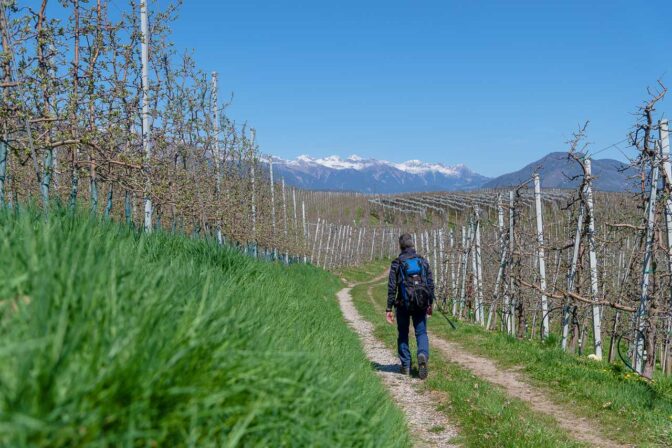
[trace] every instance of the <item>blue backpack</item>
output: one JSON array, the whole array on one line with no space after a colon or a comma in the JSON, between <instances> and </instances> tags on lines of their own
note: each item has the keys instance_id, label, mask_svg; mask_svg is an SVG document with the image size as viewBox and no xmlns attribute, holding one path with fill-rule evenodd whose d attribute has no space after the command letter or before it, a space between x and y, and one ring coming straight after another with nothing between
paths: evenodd
<instances>
[{"instance_id":1,"label":"blue backpack","mask_svg":"<svg viewBox=\"0 0 672 448\"><path fill-rule=\"evenodd\" d=\"M400 287L403 304L407 309L416 310L425 309L429 307L431 302L431 294L427 282L427 276L423 261L420 257L413 257L400 261L399 271L400 275Z\"/></svg>"}]
</instances>

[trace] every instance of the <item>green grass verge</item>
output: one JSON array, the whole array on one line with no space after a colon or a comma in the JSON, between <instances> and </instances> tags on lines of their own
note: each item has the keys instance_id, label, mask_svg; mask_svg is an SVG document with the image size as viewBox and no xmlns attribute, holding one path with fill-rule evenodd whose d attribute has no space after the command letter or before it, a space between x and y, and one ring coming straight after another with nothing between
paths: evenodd
<instances>
[{"instance_id":1,"label":"green grass verge","mask_svg":"<svg viewBox=\"0 0 672 448\"><path fill-rule=\"evenodd\" d=\"M522 401L508 397L503 391L479 379L466 370L444 359L435 352L430 361L430 376L423 387L447 394L446 402L440 404L440 409L445 412L458 424L460 435L457 441L468 447L539 447L579 447L586 446L570 439L551 418L533 413ZM396 328L385 323L384 314L386 284L356 286L352 292L354 301L360 313L375 326L375 334L391 348L396 348ZM435 316L429 320L432 326L441 317ZM373 294L368 294L369 286Z\"/></svg>"},{"instance_id":2,"label":"green grass verge","mask_svg":"<svg viewBox=\"0 0 672 448\"><path fill-rule=\"evenodd\" d=\"M140 235L123 226L53 213L48 221L24 211L18 218L5 210L0 219L0 446L22 447L135 446L409 446L409 439L403 415L392 403L364 355L357 338L345 325L334 296L341 284L335 276L309 266L262 263L204 241L162 234Z\"/></svg>"}]
</instances>

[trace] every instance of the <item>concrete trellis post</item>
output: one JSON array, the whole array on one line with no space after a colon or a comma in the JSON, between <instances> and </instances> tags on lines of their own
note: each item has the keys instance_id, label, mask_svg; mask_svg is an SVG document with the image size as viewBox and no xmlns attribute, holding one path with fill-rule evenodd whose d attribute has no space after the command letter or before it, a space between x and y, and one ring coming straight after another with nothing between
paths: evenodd
<instances>
[{"instance_id":1,"label":"concrete trellis post","mask_svg":"<svg viewBox=\"0 0 672 448\"><path fill-rule=\"evenodd\" d=\"M322 225L321 232L319 236L319 240L317 252L317 258L314 265L319 266L320 264L322 249L322 244L324 237L324 229L326 226L325 220L324 222L323 220Z\"/></svg>"},{"instance_id":2,"label":"concrete trellis post","mask_svg":"<svg viewBox=\"0 0 672 448\"><path fill-rule=\"evenodd\" d=\"M381 259L384 258L385 243L386 229L383 227L381 230L382 235L381 242L381 246L380 257Z\"/></svg>"},{"instance_id":3,"label":"concrete trellis post","mask_svg":"<svg viewBox=\"0 0 672 448\"><path fill-rule=\"evenodd\" d=\"M323 268L326 269L329 258L331 240L332 238L332 224L329 224L328 229L328 236L327 243L325 249L325 254Z\"/></svg>"},{"instance_id":4,"label":"concrete trellis post","mask_svg":"<svg viewBox=\"0 0 672 448\"><path fill-rule=\"evenodd\" d=\"M276 220L275 197L275 188L273 168L273 161L271 156L269 163L270 187L271 213L272 231L273 244L276 245L275 236L276 238Z\"/></svg>"},{"instance_id":5,"label":"concrete trellis post","mask_svg":"<svg viewBox=\"0 0 672 448\"><path fill-rule=\"evenodd\" d=\"M479 315L480 305L477 292L478 288L477 263L477 259L474 248L475 244L475 232L476 231L472 230L472 247L471 266L472 278L471 276L472 283L472 287L474 294L473 300L474 312L474 319L476 323L480 323Z\"/></svg>"},{"instance_id":6,"label":"concrete trellis post","mask_svg":"<svg viewBox=\"0 0 672 448\"><path fill-rule=\"evenodd\" d=\"M455 268L455 254L454 233L453 229L449 229L449 236L450 254L449 258L451 277L451 298L453 302L453 307L456 302L457 294L457 282ZM455 314L454 310L452 314Z\"/></svg>"},{"instance_id":7,"label":"concrete trellis post","mask_svg":"<svg viewBox=\"0 0 672 448\"><path fill-rule=\"evenodd\" d=\"M661 149L661 155L663 168L665 175L666 191L670 191L672 187L672 171L670 157L669 129L668 120L666 119L659 122L659 134ZM671 350L672 328L672 316L668 316L666 320L665 327L666 336L664 342L663 351L663 355L661 359L661 367L667 375L672 374L672 354ZM665 218L667 238L668 260L668 272L672 273L672 197L668 196L665 203ZM672 287L671 286L669 305L672 309Z\"/></svg>"},{"instance_id":8,"label":"concrete trellis post","mask_svg":"<svg viewBox=\"0 0 672 448\"><path fill-rule=\"evenodd\" d=\"M283 213L284 235L285 239L284 244L287 245L288 243L288 227L287 212L286 191L285 180L283 176L282 181L282 193ZM285 263L288 264L289 262L289 254L288 247L286 247L285 254Z\"/></svg>"},{"instance_id":9,"label":"concrete trellis post","mask_svg":"<svg viewBox=\"0 0 672 448\"><path fill-rule=\"evenodd\" d=\"M292 187L292 195L293 209L294 227L293 229L295 242L298 246L298 225L297 210L296 193L296 189Z\"/></svg>"},{"instance_id":10,"label":"concrete trellis post","mask_svg":"<svg viewBox=\"0 0 672 448\"><path fill-rule=\"evenodd\" d=\"M465 226L462 226L462 244L463 250L461 266L462 275L461 280L461 285L459 309L458 312L460 317L462 317L463 310L466 303L466 284L469 254L472 236L471 235L471 225L469 225L468 230L465 230Z\"/></svg>"},{"instance_id":11,"label":"concrete trellis post","mask_svg":"<svg viewBox=\"0 0 672 448\"><path fill-rule=\"evenodd\" d=\"M509 303L509 307L506 311L507 323L507 334L511 335L515 335L515 322L514 318L516 305L515 300L515 292L514 287L515 287L513 275L510 272L509 279L509 288L507 292L507 298ZM516 219L514 192L509 190L509 259L513 261L513 257L515 246L515 217Z\"/></svg>"},{"instance_id":12,"label":"concrete trellis post","mask_svg":"<svg viewBox=\"0 0 672 448\"><path fill-rule=\"evenodd\" d=\"M439 228L437 234L438 232L438 242L439 246L438 250L439 256L438 260L439 262L439 286L441 289L441 294L445 299L446 295L446 289L447 282L445 278L446 268L444 246L444 241L443 228Z\"/></svg>"},{"instance_id":13,"label":"concrete trellis post","mask_svg":"<svg viewBox=\"0 0 672 448\"><path fill-rule=\"evenodd\" d=\"M140 4L141 26L141 55L142 71L141 76L142 94L141 98L142 110L142 140L145 164L149 164L151 159L152 152L150 131L151 125L151 117L149 109L149 55L149 31L147 5L148 0L142 0ZM150 191L151 186L148 173L146 173L147 177L144 194L144 229L147 233L152 231L152 221L153 209Z\"/></svg>"},{"instance_id":14,"label":"concrete trellis post","mask_svg":"<svg viewBox=\"0 0 672 448\"><path fill-rule=\"evenodd\" d=\"M540 287L542 291L541 298L542 328L542 338L544 339L548 337L550 329L548 310L548 305L546 293L547 286L546 281L545 259L544 250L543 219L540 180L539 176L536 172L533 177L534 181L535 210L536 214L538 254L538 262L540 282Z\"/></svg>"},{"instance_id":15,"label":"concrete trellis post","mask_svg":"<svg viewBox=\"0 0 672 448\"><path fill-rule=\"evenodd\" d=\"M222 178L221 167L222 158L221 149L219 142L219 118L218 97L217 76L217 72L213 71L211 74L211 82L212 86L211 97L211 103L213 126L213 135L214 133L213 145L214 149L213 154L215 169L216 184L215 191L218 199L220 199ZM218 244L223 245L223 240L221 220L218 219L216 230L216 237Z\"/></svg>"},{"instance_id":16,"label":"concrete trellis post","mask_svg":"<svg viewBox=\"0 0 672 448\"><path fill-rule=\"evenodd\" d=\"M306 221L305 202L306 201L302 200L302 213L303 235L303 244L304 250L303 248L304 253L303 260L305 264L307 261L307 245L309 237L308 232L307 224Z\"/></svg>"},{"instance_id":17,"label":"concrete trellis post","mask_svg":"<svg viewBox=\"0 0 672 448\"><path fill-rule=\"evenodd\" d=\"M441 273L438 268L437 257L437 231L433 229L432 233L433 247L432 253L433 261L433 271L435 276L435 280L440 284L441 278Z\"/></svg>"},{"instance_id":18,"label":"concrete trellis post","mask_svg":"<svg viewBox=\"0 0 672 448\"><path fill-rule=\"evenodd\" d=\"M466 240L465 226L461 226L461 243L460 250L456 255L458 259L457 262L456 283L457 283L453 304L452 311L453 316L457 316L458 309L461 307L462 295L462 273L463 255L465 248L466 244L465 240Z\"/></svg>"},{"instance_id":19,"label":"concrete trellis post","mask_svg":"<svg viewBox=\"0 0 672 448\"><path fill-rule=\"evenodd\" d=\"M252 228L253 254L256 259L257 253L257 248L256 209L256 183L255 162L254 157L250 165L251 183L251 206ZM254 153L256 132L254 129L250 129L250 151Z\"/></svg>"},{"instance_id":20,"label":"concrete trellis post","mask_svg":"<svg viewBox=\"0 0 672 448\"><path fill-rule=\"evenodd\" d=\"M592 177L591 160L587 158L584 162L585 171L588 178L585 188L586 205L588 216L588 232L589 254L589 259L591 283L591 290L593 297L593 301L599 301L597 260L595 246L595 223L593 207ZM595 355L601 359L602 355L601 322L601 310L599 305L595 304L592 307L593 320L594 344Z\"/></svg>"},{"instance_id":21,"label":"concrete trellis post","mask_svg":"<svg viewBox=\"0 0 672 448\"><path fill-rule=\"evenodd\" d=\"M498 297L499 299L499 287L502 282L506 265L506 246L504 232L504 215L501 194L498 194L497 199L498 227L498 233L497 238L499 242L500 250L500 260L498 272L495 283L493 295L493 300L488 315L488 319L485 328L490 329L496 312ZM504 309L508 306L508 301L505 296Z\"/></svg>"},{"instance_id":22,"label":"concrete trellis post","mask_svg":"<svg viewBox=\"0 0 672 448\"><path fill-rule=\"evenodd\" d=\"M314 240L312 245L310 258L311 262L311 263L315 264L315 260L317 245L319 235L320 227L320 218L318 217L316 225L316 227L314 235Z\"/></svg>"},{"instance_id":23,"label":"concrete trellis post","mask_svg":"<svg viewBox=\"0 0 672 448\"><path fill-rule=\"evenodd\" d=\"M362 240L365 228L364 227L360 227L358 234L358 238L356 250L357 254L357 258L356 256L358 262L360 261L361 249Z\"/></svg>"},{"instance_id":24,"label":"concrete trellis post","mask_svg":"<svg viewBox=\"0 0 672 448\"><path fill-rule=\"evenodd\" d=\"M476 274L476 287L477 309L476 317L479 323L484 326L485 324L484 312L483 293L482 265L481 250L480 214L478 206L475 209L475 257L474 257L476 269L475 276Z\"/></svg>"},{"instance_id":25,"label":"concrete trellis post","mask_svg":"<svg viewBox=\"0 0 672 448\"><path fill-rule=\"evenodd\" d=\"M376 228L374 227L372 234L371 253L370 257L370 261L373 261L374 259L374 253L376 234Z\"/></svg>"}]
</instances>

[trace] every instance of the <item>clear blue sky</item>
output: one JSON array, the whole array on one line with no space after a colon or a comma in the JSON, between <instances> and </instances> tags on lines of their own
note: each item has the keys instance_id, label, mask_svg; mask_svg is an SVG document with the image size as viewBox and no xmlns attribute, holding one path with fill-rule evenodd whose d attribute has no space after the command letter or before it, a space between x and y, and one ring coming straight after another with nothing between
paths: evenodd
<instances>
[{"instance_id":1,"label":"clear blue sky","mask_svg":"<svg viewBox=\"0 0 672 448\"><path fill-rule=\"evenodd\" d=\"M272 1L250 0L226 1L185 0L175 27L174 38L178 48L193 48L202 69L219 71L221 93L235 92L235 100L227 113L239 122L246 120L257 129L262 151L283 157L357 154L396 161L414 158L451 164L462 163L485 175L495 175L519 168L549 152L566 149L565 142L581 121L590 120L589 135L594 151L624 138L633 121L632 114L659 77L672 86L672 3L660 1L370 1ZM624 159L616 150L608 150L598 156ZM672 95L660 109L671 111Z\"/></svg>"}]
</instances>

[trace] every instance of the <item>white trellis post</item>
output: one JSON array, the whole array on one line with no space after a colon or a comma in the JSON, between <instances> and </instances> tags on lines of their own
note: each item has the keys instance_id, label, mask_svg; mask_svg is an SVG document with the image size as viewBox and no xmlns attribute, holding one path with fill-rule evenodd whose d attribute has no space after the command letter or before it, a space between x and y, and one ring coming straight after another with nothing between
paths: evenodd
<instances>
[{"instance_id":1,"label":"white trellis post","mask_svg":"<svg viewBox=\"0 0 672 448\"><path fill-rule=\"evenodd\" d=\"M256 132L254 129L250 129L250 151L252 158L250 166L251 178L251 204L252 226L253 253L256 258L257 254L257 242L256 219L256 196L255 173L255 164L256 160L255 151L255 142Z\"/></svg>"},{"instance_id":2,"label":"white trellis post","mask_svg":"<svg viewBox=\"0 0 672 448\"><path fill-rule=\"evenodd\" d=\"M295 188L292 188L292 193L293 211L294 225L293 229L295 242L296 242L298 246L298 224L297 211L296 192Z\"/></svg>"},{"instance_id":3,"label":"white trellis post","mask_svg":"<svg viewBox=\"0 0 672 448\"><path fill-rule=\"evenodd\" d=\"M383 258L384 258L385 243L386 229L383 227L381 230L382 235L381 242L381 248L380 257Z\"/></svg>"},{"instance_id":4,"label":"white trellis post","mask_svg":"<svg viewBox=\"0 0 672 448\"><path fill-rule=\"evenodd\" d=\"M460 263L457 268L457 274L460 278L460 293L459 300L456 300L453 304L453 315L456 316L459 310L460 317L462 317L462 307L464 306L465 292L465 284L467 275L466 271L467 259L467 232L464 226L462 226L462 252L460 256Z\"/></svg>"},{"instance_id":5,"label":"white trellis post","mask_svg":"<svg viewBox=\"0 0 672 448\"><path fill-rule=\"evenodd\" d=\"M318 217L316 225L316 227L314 235L314 240L312 245L311 252L310 260L312 264L315 264L315 260L317 245L320 228L320 218Z\"/></svg>"},{"instance_id":6,"label":"white trellis post","mask_svg":"<svg viewBox=\"0 0 672 448\"><path fill-rule=\"evenodd\" d=\"M325 249L325 254L323 268L326 269L329 258L331 240L332 238L332 224L329 224L328 229L328 234L327 243Z\"/></svg>"},{"instance_id":7,"label":"white trellis post","mask_svg":"<svg viewBox=\"0 0 672 448\"><path fill-rule=\"evenodd\" d=\"M447 292L444 290L448 289L446 288L447 282L445 278L446 268L444 246L444 241L443 228L439 228L437 232L438 232L439 256L439 266L438 264L440 275L439 286L441 289L441 294L445 299Z\"/></svg>"},{"instance_id":8,"label":"white trellis post","mask_svg":"<svg viewBox=\"0 0 672 448\"><path fill-rule=\"evenodd\" d=\"M376 236L376 229L375 227L373 228L372 237L371 250L370 261L373 261L374 257L374 251Z\"/></svg>"},{"instance_id":9,"label":"white trellis post","mask_svg":"<svg viewBox=\"0 0 672 448\"><path fill-rule=\"evenodd\" d=\"M663 167L665 174L665 181L668 192L672 186L672 173L670 157L670 148L668 119L659 121L659 135L661 147L661 155ZM661 362L662 371L668 374L672 372L671 346L672 330L672 316L668 316L665 331L666 331ZM672 198L668 194L665 204L665 217L667 238L668 260L668 272L672 273ZM672 288L671 286L669 302L669 305L672 309Z\"/></svg>"},{"instance_id":10,"label":"white trellis post","mask_svg":"<svg viewBox=\"0 0 672 448\"><path fill-rule=\"evenodd\" d=\"M436 267L438 266L437 261L438 260L437 255L437 245L438 247L437 240L437 231L435 228L432 232L433 248L433 262L434 260L433 267L434 265L433 270L435 277L435 282L438 278L439 283L441 278L441 273L439 269Z\"/></svg>"},{"instance_id":11,"label":"white trellis post","mask_svg":"<svg viewBox=\"0 0 672 448\"><path fill-rule=\"evenodd\" d=\"M324 220L323 219L322 226L321 231L320 231L318 247L317 252L317 258L315 264L317 266L321 265L320 264L322 248L322 242L324 238L324 228L326 227L325 223L326 224Z\"/></svg>"},{"instance_id":12,"label":"white trellis post","mask_svg":"<svg viewBox=\"0 0 672 448\"><path fill-rule=\"evenodd\" d=\"M362 246L362 240L364 233L365 229L364 227L360 227L358 235L357 248L356 246L357 256L357 260L359 263L361 257L362 251L361 252Z\"/></svg>"},{"instance_id":13,"label":"white trellis post","mask_svg":"<svg viewBox=\"0 0 672 448\"><path fill-rule=\"evenodd\" d=\"M477 307L477 320L481 325L485 325L483 295L482 265L481 250L480 214L479 206L475 206L475 211L475 258L477 289L476 287Z\"/></svg>"},{"instance_id":14,"label":"white trellis post","mask_svg":"<svg viewBox=\"0 0 672 448\"><path fill-rule=\"evenodd\" d=\"M542 338L547 338L549 334L550 328L548 309L548 305L546 293L547 286L546 281L545 259L544 250L543 219L540 179L539 175L535 172L534 177L534 187L535 205L537 232L538 256L538 260L541 294L542 331Z\"/></svg>"},{"instance_id":15,"label":"white trellis post","mask_svg":"<svg viewBox=\"0 0 672 448\"><path fill-rule=\"evenodd\" d=\"M303 260L305 264L307 261L307 245L309 237L308 232L307 224L306 221L305 202L306 201L302 200L302 213L303 235L303 244L304 249L303 251L304 253Z\"/></svg>"},{"instance_id":16,"label":"white trellis post","mask_svg":"<svg viewBox=\"0 0 672 448\"><path fill-rule=\"evenodd\" d=\"M499 299L499 288L503 278L506 265L506 247L504 233L504 215L501 196L500 193L497 198L498 224L498 238L500 249L500 261L498 271L494 287L492 304L489 309L488 317L486 325L486 329L490 329L496 312L498 297ZM508 306L508 301L506 297L505 298L503 307L505 310Z\"/></svg>"},{"instance_id":17,"label":"white trellis post","mask_svg":"<svg viewBox=\"0 0 672 448\"><path fill-rule=\"evenodd\" d=\"M509 267L509 288L507 292L508 296L509 308L506 312L507 320L507 332L510 336L515 334L515 309L516 305L515 300L516 300L514 286L514 277L511 271L511 267ZM515 207L514 192L509 190L509 257L512 262L513 258L515 246Z\"/></svg>"},{"instance_id":18,"label":"white trellis post","mask_svg":"<svg viewBox=\"0 0 672 448\"><path fill-rule=\"evenodd\" d=\"M216 190L217 200L220 200L221 191L222 175L221 168L222 158L221 147L219 143L219 132L220 134L219 123L218 94L217 79L217 72L213 71L211 74L211 85L212 83L211 101L214 141L213 139L214 152L213 156L215 164ZM223 245L222 224L220 218L217 219L216 237L218 244Z\"/></svg>"},{"instance_id":19,"label":"white trellis post","mask_svg":"<svg viewBox=\"0 0 672 448\"><path fill-rule=\"evenodd\" d=\"M593 209L592 177L591 160L587 157L584 162L586 176L588 177L585 188L586 205L588 216L588 229L589 259L592 297L595 302L599 301L597 260L595 246L595 221ZM602 357L601 320L601 310L599 305L593 304L592 306L595 355L601 360Z\"/></svg>"},{"instance_id":20,"label":"white trellis post","mask_svg":"<svg viewBox=\"0 0 672 448\"><path fill-rule=\"evenodd\" d=\"M289 242L288 237L288 229L287 212L286 191L285 180L283 176L282 181L282 194L283 210L283 214L284 234L285 240L284 245L288 246ZM285 263L288 264L289 262L289 248L287 247L285 249Z\"/></svg>"},{"instance_id":21,"label":"white trellis post","mask_svg":"<svg viewBox=\"0 0 672 448\"><path fill-rule=\"evenodd\" d=\"M275 246L277 246L276 241L276 221L275 198L275 188L273 170L273 160L271 155L269 162L270 186L271 213L272 229L272 242L274 246L273 251L275 256L277 251Z\"/></svg>"},{"instance_id":22,"label":"white trellis post","mask_svg":"<svg viewBox=\"0 0 672 448\"><path fill-rule=\"evenodd\" d=\"M140 5L141 25L141 54L142 72L141 76L142 88L142 139L145 164L149 165L151 161L152 150L151 145L151 117L149 109L149 51L149 31L147 5L148 0L142 0ZM152 231L152 225L153 209L150 189L151 185L148 171L150 167L146 166L145 169L147 178L144 190L144 229L147 233Z\"/></svg>"},{"instance_id":23,"label":"white trellis post","mask_svg":"<svg viewBox=\"0 0 672 448\"><path fill-rule=\"evenodd\" d=\"M466 301L466 284L468 264L469 249L468 245L471 241L471 226L468 227L468 232L464 226L462 226L462 254L460 266L459 268L461 272L460 292L458 313L461 318Z\"/></svg>"},{"instance_id":24,"label":"white trellis post","mask_svg":"<svg viewBox=\"0 0 672 448\"><path fill-rule=\"evenodd\" d=\"M472 248L471 265L472 278L473 300L473 304L475 312L474 317L475 322L479 323L479 319L478 310L480 309L478 299L477 288L478 290L477 260L475 248L475 228L472 231L472 240L471 244ZM471 225L474 226L473 222Z\"/></svg>"},{"instance_id":25,"label":"white trellis post","mask_svg":"<svg viewBox=\"0 0 672 448\"><path fill-rule=\"evenodd\" d=\"M451 228L449 231L449 236L450 252L449 261L450 265L451 281L451 298L453 302L453 307L456 302L457 294L457 282L455 268L455 257L454 230ZM455 314L454 310L452 314Z\"/></svg>"}]
</instances>

